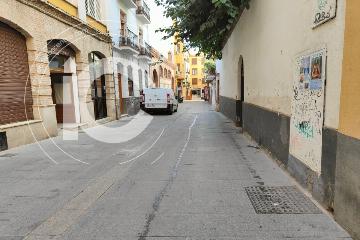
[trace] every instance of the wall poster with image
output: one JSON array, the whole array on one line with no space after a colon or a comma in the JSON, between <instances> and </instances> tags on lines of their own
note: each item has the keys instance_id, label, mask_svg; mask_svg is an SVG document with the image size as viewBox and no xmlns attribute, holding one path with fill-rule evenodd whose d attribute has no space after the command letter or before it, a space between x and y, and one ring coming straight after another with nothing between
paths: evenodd
<instances>
[{"instance_id":1,"label":"wall poster with image","mask_svg":"<svg viewBox=\"0 0 360 240\"><path fill-rule=\"evenodd\" d=\"M293 94L291 101L290 143L290 154L302 162L308 167L319 174L321 170L322 133L324 106L324 91L326 72L326 49L322 49L320 50L297 58L294 74Z\"/></svg>"}]
</instances>

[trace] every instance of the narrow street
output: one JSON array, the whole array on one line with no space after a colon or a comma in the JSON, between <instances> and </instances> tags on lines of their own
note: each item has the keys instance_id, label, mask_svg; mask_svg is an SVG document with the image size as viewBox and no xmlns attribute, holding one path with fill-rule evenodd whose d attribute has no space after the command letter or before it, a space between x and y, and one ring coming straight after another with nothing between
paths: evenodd
<instances>
[{"instance_id":1,"label":"narrow street","mask_svg":"<svg viewBox=\"0 0 360 240\"><path fill-rule=\"evenodd\" d=\"M268 187L292 186L296 184L266 154L234 127L233 123L219 113L213 111L206 102L187 102L179 106L179 112L173 115L155 115L152 121L145 131L130 141L119 144L109 144L98 142L81 133L79 141L62 141L60 137L40 142L41 148L59 164L50 161L40 149L38 144L29 145L2 152L0 158L0 239L103 239L122 239L126 240L139 239L279 239L352 239L328 215L323 213L309 202L302 205L304 214L266 214L256 213L246 191L246 187L259 186ZM127 124L131 118L109 123L109 128ZM297 201L310 201L306 197ZM84 162L75 161L69 155Z\"/></svg>"}]
</instances>

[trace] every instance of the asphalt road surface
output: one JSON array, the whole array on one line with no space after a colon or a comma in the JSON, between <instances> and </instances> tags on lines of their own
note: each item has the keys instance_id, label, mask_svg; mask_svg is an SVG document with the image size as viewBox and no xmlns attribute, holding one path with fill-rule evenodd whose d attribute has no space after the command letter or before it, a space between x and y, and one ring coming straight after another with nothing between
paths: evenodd
<instances>
[{"instance_id":1,"label":"asphalt road surface","mask_svg":"<svg viewBox=\"0 0 360 240\"><path fill-rule=\"evenodd\" d=\"M178 239L188 240L199 239L321 239L325 240L338 239L350 239L349 235L334 222L331 217L321 211L307 214L262 214L256 212L245 189L247 187L272 186L270 187L295 186L293 180L285 173L253 142L239 132L230 121L203 102L187 102L179 106L179 112L172 115L156 115L140 134L127 141L119 143L105 143L93 139L81 132L78 141L63 141L61 137L14 149L0 153L0 239L67 239L72 240L83 239L87 240L94 239L104 240L111 239L124 240L159 239L163 240ZM106 125L114 129L131 123L132 118L127 118Z\"/></svg>"}]
</instances>

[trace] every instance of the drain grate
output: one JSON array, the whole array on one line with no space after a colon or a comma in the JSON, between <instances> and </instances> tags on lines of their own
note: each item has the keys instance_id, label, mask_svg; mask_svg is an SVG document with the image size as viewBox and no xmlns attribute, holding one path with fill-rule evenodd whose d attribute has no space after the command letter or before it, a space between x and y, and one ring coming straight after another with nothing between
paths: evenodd
<instances>
[{"instance_id":1,"label":"drain grate","mask_svg":"<svg viewBox=\"0 0 360 240\"><path fill-rule=\"evenodd\" d=\"M245 189L248 196L257 214L317 214L321 213L314 203L303 194L299 191L293 186L281 186L277 187L259 186L255 186L251 187L246 187Z\"/></svg>"}]
</instances>

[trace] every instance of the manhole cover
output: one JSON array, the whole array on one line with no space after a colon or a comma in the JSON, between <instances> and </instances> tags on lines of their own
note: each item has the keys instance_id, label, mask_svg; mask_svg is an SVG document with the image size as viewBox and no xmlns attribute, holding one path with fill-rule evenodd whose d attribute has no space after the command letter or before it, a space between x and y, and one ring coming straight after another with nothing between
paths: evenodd
<instances>
[{"instance_id":1,"label":"manhole cover","mask_svg":"<svg viewBox=\"0 0 360 240\"><path fill-rule=\"evenodd\" d=\"M246 187L245 189L248 196L257 214L317 214L321 213L314 203L303 194L297 190L295 186L281 186L277 187L259 186L255 186L251 187Z\"/></svg>"}]
</instances>

